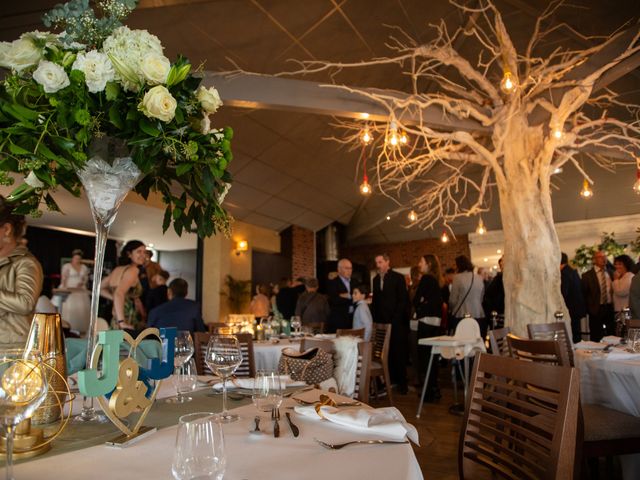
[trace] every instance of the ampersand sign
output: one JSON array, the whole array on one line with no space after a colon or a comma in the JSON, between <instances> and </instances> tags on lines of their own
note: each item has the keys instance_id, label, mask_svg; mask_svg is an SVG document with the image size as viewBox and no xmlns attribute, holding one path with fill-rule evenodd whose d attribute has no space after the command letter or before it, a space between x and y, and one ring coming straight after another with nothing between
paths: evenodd
<instances>
[{"instance_id":1,"label":"ampersand sign","mask_svg":"<svg viewBox=\"0 0 640 480\"><path fill-rule=\"evenodd\" d=\"M123 418L138 410L142 410L153 402L146 397L147 387L143 382L138 380L139 368L137 362L133 359L129 357L121 361L118 376L118 382L116 387L109 400L109 407L118 417Z\"/></svg>"}]
</instances>

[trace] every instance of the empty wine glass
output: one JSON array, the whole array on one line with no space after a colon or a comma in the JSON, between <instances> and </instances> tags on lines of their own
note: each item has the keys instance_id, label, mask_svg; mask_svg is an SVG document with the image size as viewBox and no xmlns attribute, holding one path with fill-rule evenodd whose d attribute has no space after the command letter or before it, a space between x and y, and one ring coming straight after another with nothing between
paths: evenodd
<instances>
[{"instance_id":1,"label":"empty wine glass","mask_svg":"<svg viewBox=\"0 0 640 480\"><path fill-rule=\"evenodd\" d=\"M180 381L180 372L183 366L188 363L193 355L195 350L190 331L182 330L177 332L175 341L174 358L174 372L177 392L177 396L169 398L165 401L168 403L182 403L186 401L181 395L179 391Z\"/></svg>"},{"instance_id":2,"label":"empty wine glass","mask_svg":"<svg viewBox=\"0 0 640 480\"><path fill-rule=\"evenodd\" d=\"M5 429L6 435L6 480L13 480L13 439L15 427L23 420L30 417L45 399L48 388L44 367L38 353L21 349L0 350L0 420Z\"/></svg>"},{"instance_id":3,"label":"empty wine glass","mask_svg":"<svg viewBox=\"0 0 640 480\"><path fill-rule=\"evenodd\" d=\"M302 324L300 316L292 316L291 319L291 326L294 330L295 335L298 336L300 335L300 330L302 326Z\"/></svg>"},{"instance_id":4,"label":"empty wine glass","mask_svg":"<svg viewBox=\"0 0 640 480\"><path fill-rule=\"evenodd\" d=\"M237 337L230 335L215 335L210 338L205 356L205 362L214 373L222 379L223 387L223 400L222 411L220 415L221 422L226 423L234 422L239 418L237 414L232 414L227 411L227 380L235 371L242 362L242 353Z\"/></svg>"},{"instance_id":5,"label":"empty wine glass","mask_svg":"<svg viewBox=\"0 0 640 480\"><path fill-rule=\"evenodd\" d=\"M175 480L210 479L222 480L226 466L223 429L216 415L212 413L204 413L193 413L180 417L176 437L176 444L172 466L172 473Z\"/></svg>"},{"instance_id":6,"label":"empty wine glass","mask_svg":"<svg viewBox=\"0 0 640 480\"><path fill-rule=\"evenodd\" d=\"M280 407L283 397L282 385L281 378L277 372L269 371L258 371L254 380L254 386L252 396L253 403L259 411L266 412L270 412Z\"/></svg>"}]
</instances>

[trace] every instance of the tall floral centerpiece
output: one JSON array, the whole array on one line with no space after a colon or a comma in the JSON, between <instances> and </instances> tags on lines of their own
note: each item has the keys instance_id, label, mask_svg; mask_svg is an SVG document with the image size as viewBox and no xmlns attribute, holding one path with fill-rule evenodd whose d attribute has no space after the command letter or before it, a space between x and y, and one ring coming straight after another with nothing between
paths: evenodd
<instances>
[{"instance_id":1,"label":"tall floral centerpiece","mask_svg":"<svg viewBox=\"0 0 640 480\"><path fill-rule=\"evenodd\" d=\"M0 86L0 184L9 185L19 182L8 197L16 213L39 216L43 207L58 212L55 191L62 187L78 197L83 187L89 202L96 228L95 268L87 351L87 366L95 347L98 305L105 246L109 229L124 198L132 190L147 198L151 191L159 192L166 206L163 225L165 231L172 225L179 236L184 230L205 237L229 229L229 217L220 204L232 180L227 167L232 158L230 144L232 130L211 128L210 117L222 104L216 88L205 88L187 58L179 57L173 64L164 54L160 39L145 30L131 30L121 23L136 6L136 0L97 0L95 11L86 0L73 0L57 6L43 17L44 25L61 33L35 31L24 34L14 42L0 42L0 66L10 70ZM86 399L81 417L88 420L96 418L91 399Z\"/></svg>"}]
</instances>

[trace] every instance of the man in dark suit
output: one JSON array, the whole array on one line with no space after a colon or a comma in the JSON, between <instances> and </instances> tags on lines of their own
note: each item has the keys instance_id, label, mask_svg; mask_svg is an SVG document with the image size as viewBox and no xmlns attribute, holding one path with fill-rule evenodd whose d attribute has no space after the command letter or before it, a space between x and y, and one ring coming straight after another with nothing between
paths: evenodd
<instances>
[{"instance_id":1,"label":"man in dark suit","mask_svg":"<svg viewBox=\"0 0 640 480\"><path fill-rule=\"evenodd\" d=\"M178 278L170 281L168 292L169 301L153 309L149 314L148 327L154 327L158 328L169 327L174 327L178 330L187 330L193 333L197 331L207 331L202 319L199 305L194 301L185 298L188 292L188 284L184 279Z\"/></svg>"},{"instance_id":2,"label":"man in dark suit","mask_svg":"<svg viewBox=\"0 0 640 480\"><path fill-rule=\"evenodd\" d=\"M607 272L606 267L607 260L605 252L601 251L596 251L592 257L593 268L586 272L582 276L582 289L589 317L590 339L593 341L600 341L604 335L611 334L614 332L614 323L612 303L612 297L611 280Z\"/></svg>"},{"instance_id":3,"label":"man in dark suit","mask_svg":"<svg viewBox=\"0 0 640 480\"><path fill-rule=\"evenodd\" d=\"M337 329L350 329L352 326L352 321L354 308L351 297L352 286L351 282L352 268L351 262L347 259L340 259L337 266L338 276L327 283L327 294L330 308L330 312L325 330L328 333L335 333Z\"/></svg>"},{"instance_id":4,"label":"man in dark suit","mask_svg":"<svg viewBox=\"0 0 640 480\"><path fill-rule=\"evenodd\" d=\"M378 273L373 280L373 298L371 307L373 318L376 323L392 324L389 358L389 369L392 383L396 384L399 393L405 394L408 390L406 368L409 349L409 341L408 293L404 276L397 272L391 270L388 254L381 254L374 257Z\"/></svg>"},{"instance_id":5,"label":"man in dark suit","mask_svg":"<svg viewBox=\"0 0 640 480\"><path fill-rule=\"evenodd\" d=\"M575 343L581 341L581 319L586 316L586 310L582 290L580 278L576 270L568 265L568 255L562 251L560 268L561 272L561 292L570 315L573 341Z\"/></svg>"}]
</instances>

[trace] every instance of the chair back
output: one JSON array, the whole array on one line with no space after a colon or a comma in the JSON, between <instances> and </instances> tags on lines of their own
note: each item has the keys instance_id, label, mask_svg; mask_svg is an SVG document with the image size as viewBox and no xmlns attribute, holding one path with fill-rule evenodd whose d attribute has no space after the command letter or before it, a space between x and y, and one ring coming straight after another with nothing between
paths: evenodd
<instances>
[{"instance_id":1,"label":"chair back","mask_svg":"<svg viewBox=\"0 0 640 480\"><path fill-rule=\"evenodd\" d=\"M321 334L325 333L325 323L323 322L308 322L310 323L306 323L302 326L305 327L310 328L313 334Z\"/></svg>"},{"instance_id":2,"label":"chair back","mask_svg":"<svg viewBox=\"0 0 640 480\"><path fill-rule=\"evenodd\" d=\"M567 326L565 322L544 323L528 324L527 327L529 338L535 340L555 340L560 342L562 348L566 350L570 366L574 366L574 362L572 342L568 332Z\"/></svg>"},{"instance_id":3,"label":"chair back","mask_svg":"<svg viewBox=\"0 0 640 480\"><path fill-rule=\"evenodd\" d=\"M625 323L626 323L626 325L627 329L632 328L640 328L640 319L627 319Z\"/></svg>"},{"instance_id":4,"label":"chair back","mask_svg":"<svg viewBox=\"0 0 640 480\"><path fill-rule=\"evenodd\" d=\"M300 345L300 351L303 352L312 348L316 348L317 347L322 349L331 355L335 355L335 345L333 341L329 339L303 338Z\"/></svg>"},{"instance_id":5,"label":"chair back","mask_svg":"<svg viewBox=\"0 0 640 480\"><path fill-rule=\"evenodd\" d=\"M389 324L373 323L372 330L372 352L371 359L382 363L387 362L390 345L391 329L393 325Z\"/></svg>"},{"instance_id":6,"label":"chair back","mask_svg":"<svg viewBox=\"0 0 640 480\"><path fill-rule=\"evenodd\" d=\"M532 340L520 338L509 333L507 339L510 355L515 358L532 362L563 366L570 366L566 349L561 345L559 341L549 340Z\"/></svg>"},{"instance_id":7,"label":"chair back","mask_svg":"<svg viewBox=\"0 0 640 480\"><path fill-rule=\"evenodd\" d=\"M242 362L236 370L234 374L238 377L255 377L255 363L253 343L253 339L252 335L248 333L236 334L242 353ZM203 332L196 332L194 336L194 356L196 364L196 369L199 375L214 375L205 361L207 346L212 334Z\"/></svg>"},{"instance_id":8,"label":"chair back","mask_svg":"<svg viewBox=\"0 0 640 480\"><path fill-rule=\"evenodd\" d=\"M365 333L365 329L363 328L359 328L361 329L337 329L336 334L337 337L346 336L350 336L364 338Z\"/></svg>"},{"instance_id":9,"label":"chair back","mask_svg":"<svg viewBox=\"0 0 640 480\"><path fill-rule=\"evenodd\" d=\"M462 431L460 437L458 455L459 478L470 478L465 473L465 462L473 462L487 468L495 476L514 480L553 479L572 479L573 475L579 400L579 373L573 368L530 363L511 358L481 354L474 364L473 378L466 407ZM530 384L538 387L530 390Z\"/></svg>"},{"instance_id":10,"label":"chair back","mask_svg":"<svg viewBox=\"0 0 640 480\"><path fill-rule=\"evenodd\" d=\"M371 361L372 349L372 342L358 342L358 356L356 373L356 377L354 397L364 403L368 403L369 399L369 384L370 378L369 373Z\"/></svg>"},{"instance_id":11,"label":"chair back","mask_svg":"<svg viewBox=\"0 0 640 480\"><path fill-rule=\"evenodd\" d=\"M457 339L481 339L481 334L479 324L474 318L470 317L464 317L457 325L453 337Z\"/></svg>"},{"instance_id":12,"label":"chair back","mask_svg":"<svg viewBox=\"0 0 640 480\"><path fill-rule=\"evenodd\" d=\"M507 340L507 336L510 332L510 327L505 327L503 328L495 329L489 331L489 336L491 351L492 354L500 356L510 356L509 348Z\"/></svg>"}]
</instances>

